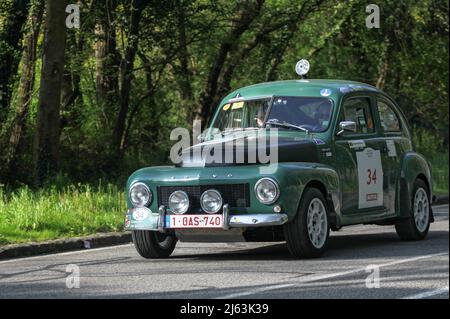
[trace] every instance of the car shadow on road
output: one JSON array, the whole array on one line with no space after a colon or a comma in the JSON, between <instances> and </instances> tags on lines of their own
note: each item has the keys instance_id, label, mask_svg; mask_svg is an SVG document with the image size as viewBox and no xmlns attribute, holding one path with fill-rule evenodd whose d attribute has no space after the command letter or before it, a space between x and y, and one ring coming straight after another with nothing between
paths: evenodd
<instances>
[{"instance_id":1,"label":"car shadow on road","mask_svg":"<svg viewBox=\"0 0 450 319\"><path fill-rule=\"evenodd\" d=\"M382 258L386 257L405 258L436 253L440 253L448 250L449 231L436 231L430 232L428 236L425 240L417 241L403 241L394 233L387 233L353 234L349 235L333 236L330 237L330 244L327 252L324 257L331 258L336 260L340 259L357 258Z\"/></svg>"},{"instance_id":2,"label":"car shadow on road","mask_svg":"<svg viewBox=\"0 0 450 319\"><path fill-rule=\"evenodd\" d=\"M394 257L398 258L405 257L405 258L427 254L439 253L444 251L448 251L448 241L449 235L448 231L434 231L428 235L427 239L420 241L401 241L395 233L386 233L352 234L346 235L332 236L331 235L328 250L321 258L325 260L343 260L351 258L387 258ZM244 261L253 260L296 260L290 254L284 241L271 244L267 242L267 246L247 249L228 250L215 253L211 253L175 254L168 259L179 259L215 261L240 260ZM203 248L199 248L200 253Z\"/></svg>"}]
</instances>

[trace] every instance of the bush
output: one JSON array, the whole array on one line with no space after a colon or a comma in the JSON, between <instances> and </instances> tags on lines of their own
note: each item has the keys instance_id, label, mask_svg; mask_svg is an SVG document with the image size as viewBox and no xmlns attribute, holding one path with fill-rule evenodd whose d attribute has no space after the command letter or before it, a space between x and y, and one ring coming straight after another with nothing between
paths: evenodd
<instances>
[{"instance_id":1,"label":"bush","mask_svg":"<svg viewBox=\"0 0 450 319\"><path fill-rule=\"evenodd\" d=\"M433 179L433 189L436 194L448 194L449 190L449 171L448 166L449 162L448 147L444 147L442 138L438 138L428 130L421 128L413 128L413 141L416 147L416 151L426 156L427 159L431 164Z\"/></svg>"},{"instance_id":2,"label":"bush","mask_svg":"<svg viewBox=\"0 0 450 319\"><path fill-rule=\"evenodd\" d=\"M436 156L439 152L442 146L442 139L438 138L429 131L421 128L413 128L413 141L415 145L417 152L427 155L427 158L431 159L431 158Z\"/></svg>"},{"instance_id":3,"label":"bush","mask_svg":"<svg viewBox=\"0 0 450 319\"><path fill-rule=\"evenodd\" d=\"M5 245L9 243L9 242L1 233L0 235L0 245Z\"/></svg>"}]
</instances>

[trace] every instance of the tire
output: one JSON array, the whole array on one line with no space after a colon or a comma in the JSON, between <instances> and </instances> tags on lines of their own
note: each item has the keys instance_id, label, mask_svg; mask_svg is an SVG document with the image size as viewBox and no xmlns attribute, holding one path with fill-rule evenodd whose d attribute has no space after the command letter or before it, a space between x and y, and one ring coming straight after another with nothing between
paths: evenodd
<instances>
[{"instance_id":1,"label":"tire","mask_svg":"<svg viewBox=\"0 0 450 319\"><path fill-rule=\"evenodd\" d=\"M423 240L427 235L429 230L431 217L430 196L429 188L424 181L420 179L416 179L414 183L411 202L411 209L409 213L409 217L396 222L395 227L397 233L400 239L409 241L416 240Z\"/></svg>"},{"instance_id":2,"label":"tire","mask_svg":"<svg viewBox=\"0 0 450 319\"><path fill-rule=\"evenodd\" d=\"M165 258L169 257L175 248L177 242L177 238L173 236L164 234L156 231L138 230L133 230L132 233L132 239L135 247L137 251L142 257L147 258Z\"/></svg>"},{"instance_id":3,"label":"tire","mask_svg":"<svg viewBox=\"0 0 450 319\"><path fill-rule=\"evenodd\" d=\"M315 188L307 188L302 197L296 217L293 221L284 225L284 234L289 252L296 258L316 258L321 256L326 250L328 245L330 229L328 219L328 210L325 198L321 192ZM310 221L310 226L311 232L308 231L308 220ZM308 219L308 213L311 217ZM314 234L319 235L314 237ZM309 212L311 207L311 212Z\"/></svg>"}]
</instances>

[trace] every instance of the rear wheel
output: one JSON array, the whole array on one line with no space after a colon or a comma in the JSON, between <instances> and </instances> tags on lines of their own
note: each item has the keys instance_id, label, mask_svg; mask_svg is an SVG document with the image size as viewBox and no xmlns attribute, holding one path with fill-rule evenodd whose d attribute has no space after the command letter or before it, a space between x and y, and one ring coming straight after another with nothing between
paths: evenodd
<instances>
[{"instance_id":1,"label":"rear wheel","mask_svg":"<svg viewBox=\"0 0 450 319\"><path fill-rule=\"evenodd\" d=\"M298 212L295 218L292 222L285 224L284 231L288 249L293 256L299 258L315 258L321 256L328 246L329 233L328 212L325 198L321 192L315 188L309 188L304 191Z\"/></svg>"},{"instance_id":2,"label":"rear wheel","mask_svg":"<svg viewBox=\"0 0 450 319\"><path fill-rule=\"evenodd\" d=\"M175 248L177 240L177 238L171 235L166 234L155 231L139 230L135 230L131 232L134 245L137 251L142 257L147 258L164 258L169 257Z\"/></svg>"},{"instance_id":3,"label":"rear wheel","mask_svg":"<svg viewBox=\"0 0 450 319\"><path fill-rule=\"evenodd\" d=\"M398 221L395 225L396 231L399 237L403 240L420 240L425 238L428 233L430 225L430 208L429 191L428 187L424 181L418 178L414 183L410 214L408 218Z\"/></svg>"}]
</instances>

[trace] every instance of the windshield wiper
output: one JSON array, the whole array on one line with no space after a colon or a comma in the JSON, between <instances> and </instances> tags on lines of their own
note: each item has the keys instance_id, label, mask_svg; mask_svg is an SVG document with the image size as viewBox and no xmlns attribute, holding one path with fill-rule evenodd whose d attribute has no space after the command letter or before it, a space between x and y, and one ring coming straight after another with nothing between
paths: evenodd
<instances>
[{"instance_id":1,"label":"windshield wiper","mask_svg":"<svg viewBox=\"0 0 450 319\"><path fill-rule=\"evenodd\" d=\"M267 121L266 124L278 126L282 127L291 128L297 129L305 132L309 135L309 131L301 126L299 126L289 123L285 121L281 122L279 120L275 119L271 119Z\"/></svg>"}]
</instances>

